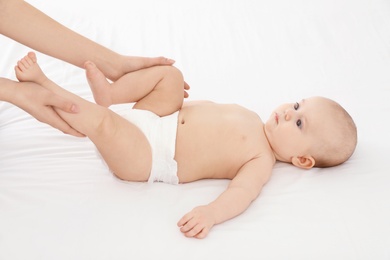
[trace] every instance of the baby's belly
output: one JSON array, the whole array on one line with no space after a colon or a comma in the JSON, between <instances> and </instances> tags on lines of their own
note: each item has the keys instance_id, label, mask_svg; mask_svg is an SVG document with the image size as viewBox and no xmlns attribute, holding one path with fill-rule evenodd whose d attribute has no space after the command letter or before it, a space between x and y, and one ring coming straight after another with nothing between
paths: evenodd
<instances>
[{"instance_id":1,"label":"baby's belly","mask_svg":"<svg viewBox=\"0 0 390 260\"><path fill-rule=\"evenodd\" d=\"M179 120L176 143L175 159L178 164L178 173L179 181L183 183L190 182L202 179L230 179L234 178L244 161L245 154L239 154L231 147L237 147L235 138L227 138L215 128L205 125L203 121L192 117L182 118L179 115Z\"/></svg>"}]
</instances>

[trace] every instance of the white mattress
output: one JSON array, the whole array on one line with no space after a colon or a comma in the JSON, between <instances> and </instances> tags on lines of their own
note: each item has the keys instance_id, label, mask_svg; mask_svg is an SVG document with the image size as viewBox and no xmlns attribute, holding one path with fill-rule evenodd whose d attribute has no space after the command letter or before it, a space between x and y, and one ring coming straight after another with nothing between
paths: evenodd
<instances>
[{"instance_id":1,"label":"white mattress","mask_svg":"<svg viewBox=\"0 0 390 260\"><path fill-rule=\"evenodd\" d=\"M341 103L355 119L359 132L359 143L353 158L337 168L302 170L278 162L270 181L264 188L259 198L239 217L214 227L205 240L186 239L175 225L181 216L196 206L210 202L226 188L228 180L206 180L183 185L124 183L115 178L100 159L90 141L65 135L39 122L21 110L7 103L0 102L0 259L232 259L355 259L390 259L390 172L389 168L390 56L390 3L384 0L306 0L300 1L278 0L211 1L201 0L165 0L57 1L29 0L32 4L72 29L120 53L141 56L166 56L174 59L192 88L190 100L207 99L225 103L238 103L256 111L265 121L274 107L284 102L293 102L309 96L324 95ZM63 87L92 101L92 96L81 69L38 53L41 66L47 75ZM0 76L14 79L13 66L29 49L0 36Z\"/></svg>"}]
</instances>

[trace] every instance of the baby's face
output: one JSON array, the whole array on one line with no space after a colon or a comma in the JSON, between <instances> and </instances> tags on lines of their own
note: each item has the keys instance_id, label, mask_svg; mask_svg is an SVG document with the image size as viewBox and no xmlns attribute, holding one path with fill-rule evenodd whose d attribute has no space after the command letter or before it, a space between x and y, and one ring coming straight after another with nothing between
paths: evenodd
<instances>
[{"instance_id":1,"label":"baby's face","mask_svg":"<svg viewBox=\"0 0 390 260\"><path fill-rule=\"evenodd\" d=\"M265 133L277 159L281 161L290 162L294 156L300 157L310 155L310 148L315 145L319 136L330 135L332 134L335 128L331 126L332 116L330 112L330 108L326 99L319 97L311 97L313 98L304 99L299 102L284 104L276 108L265 125Z\"/></svg>"}]
</instances>

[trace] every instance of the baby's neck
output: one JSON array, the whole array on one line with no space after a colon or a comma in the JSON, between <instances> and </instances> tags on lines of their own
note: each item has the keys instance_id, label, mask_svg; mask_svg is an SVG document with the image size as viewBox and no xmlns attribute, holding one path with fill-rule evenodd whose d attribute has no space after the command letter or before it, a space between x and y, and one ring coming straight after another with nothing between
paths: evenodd
<instances>
[{"instance_id":1,"label":"baby's neck","mask_svg":"<svg viewBox=\"0 0 390 260\"><path fill-rule=\"evenodd\" d=\"M276 160L279 161L283 162L287 162L286 160L282 159L282 157L274 150L272 145L271 142L270 142L266 132L264 128L265 126L264 124L263 129L263 131L269 145Z\"/></svg>"}]
</instances>

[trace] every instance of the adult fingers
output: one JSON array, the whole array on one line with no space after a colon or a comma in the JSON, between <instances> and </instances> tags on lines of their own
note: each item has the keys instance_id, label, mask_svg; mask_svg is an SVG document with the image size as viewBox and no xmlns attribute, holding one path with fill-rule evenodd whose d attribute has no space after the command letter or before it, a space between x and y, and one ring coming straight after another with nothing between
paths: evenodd
<instances>
[{"instance_id":1,"label":"adult fingers","mask_svg":"<svg viewBox=\"0 0 390 260\"><path fill-rule=\"evenodd\" d=\"M174 60L161 56L159 57L133 57L133 62L135 62L138 60L139 69L144 68L146 68L154 66L168 65L172 65L176 62Z\"/></svg>"},{"instance_id":2,"label":"adult fingers","mask_svg":"<svg viewBox=\"0 0 390 260\"><path fill-rule=\"evenodd\" d=\"M68 134L78 137L84 137L85 135L72 128L69 124L60 117L53 108L54 107L68 113L78 113L78 106L69 101L57 95L53 94L48 98L47 111L48 111L47 115L48 115L47 119L47 123L65 133Z\"/></svg>"},{"instance_id":3,"label":"adult fingers","mask_svg":"<svg viewBox=\"0 0 390 260\"><path fill-rule=\"evenodd\" d=\"M184 88L185 90L189 90L190 88L191 87L187 84L189 83L184 82Z\"/></svg>"},{"instance_id":4,"label":"adult fingers","mask_svg":"<svg viewBox=\"0 0 390 260\"><path fill-rule=\"evenodd\" d=\"M57 95L53 94L48 100L47 105L57 108L65 112L70 113L75 113L79 112L79 109L77 105L72 102L65 99Z\"/></svg>"},{"instance_id":5,"label":"adult fingers","mask_svg":"<svg viewBox=\"0 0 390 260\"><path fill-rule=\"evenodd\" d=\"M171 59L164 57L161 56L159 57L150 58L150 64L153 64L150 66L157 65L172 65L176 62L172 59Z\"/></svg>"},{"instance_id":6,"label":"adult fingers","mask_svg":"<svg viewBox=\"0 0 390 260\"><path fill-rule=\"evenodd\" d=\"M48 106L46 107L45 116L43 122L46 123L59 130L66 134L72 135L78 137L84 137L86 136L74 129L68 124L56 113L52 107Z\"/></svg>"},{"instance_id":7,"label":"adult fingers","mask_svg":"<svg viewBox=\"0 0 390 260\"><path fill-rule=\"evenodd\" d=\"M184 83L184 98L188 98L189 96L188 92L187 91L188 89L189 91L190 87L185 81Z\"/></svg>"}]
</instances>

